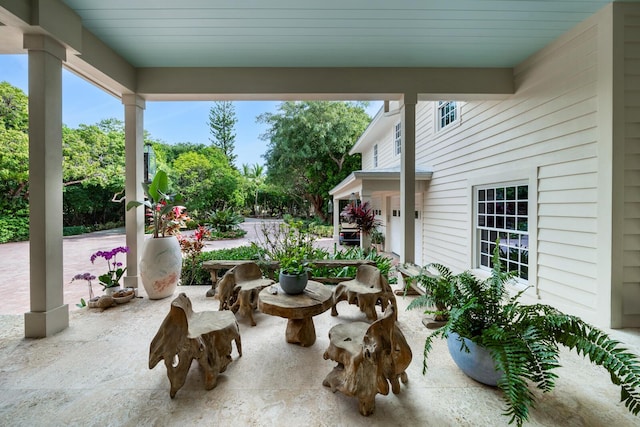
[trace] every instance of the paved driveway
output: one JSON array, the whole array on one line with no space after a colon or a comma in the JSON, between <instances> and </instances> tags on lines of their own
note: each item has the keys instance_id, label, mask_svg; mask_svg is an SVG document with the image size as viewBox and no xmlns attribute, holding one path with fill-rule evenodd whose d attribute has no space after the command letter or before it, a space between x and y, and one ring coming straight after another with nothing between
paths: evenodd
<instances>
[{"instance_id":1,"label":"paved driveway","mask_svg":"<svg viewBox=\"0 0 640 427\"><path fill-rule=\"evenodd\" d=\"M64 302L73 310L77 309L75 305L82 298L88 299L88 288L84 281L70 282L74 275L78 273L90 272L94 274L106 272L107 264L101 265L97 259L95 265L91 264L90 257L94 252L101 250L108 250L114 247L125 245L125 240L124 228L97 232L76 236L65 237L63 243L63 260ZM0 244L0 291L3 296L0 300L0 314L22 314L29 311L29 242L18 242L14 243ZM257 240L262 220L248 219L240 226L248 232L243 238L237 239L208 242L204 250L211 250L241 246ZM319 239L318 244L333 251L333 239ZM101 288L96 282L93 286L97 295L101 294Z\"/></svg>"}]
</instances>

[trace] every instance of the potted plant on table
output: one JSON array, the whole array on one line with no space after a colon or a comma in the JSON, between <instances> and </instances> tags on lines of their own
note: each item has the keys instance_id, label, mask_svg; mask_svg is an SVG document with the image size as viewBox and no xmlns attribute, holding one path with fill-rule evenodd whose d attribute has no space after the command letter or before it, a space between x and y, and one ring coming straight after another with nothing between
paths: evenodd
<instances>
[{"instance_id":1,"label":"potted plant on table","mask_svg":"<svg viewBox=\"0 0 640 427\"><path fill-rule=\"evenodd\" d=\"M308 282L309 272L314 266L311 264L302 257L291 254L293 255L283 256L279 261L280 266L279 281L280 287L286 292L284 293L295 295L303 292Z\"/></svg>"},{"instance_id":2,"label":"potted plant on table","mask_svg":"<svg viewBox=\"0 0 640 427\"><path fill-rule=\"evenodd\" d=\"M621 400L634 415L640 413L640 360L605 333L575 316L565 314L553 307L544 304L524 305L517 302L524 290L509 298L506 285L515 278L512 273L503 271L500 259L500 243L498 240L493 256L491 277L481 281L470 272L454 275L445 267L439 279L419 281L427 293L413 301L408 308L424 307L436 287L446 283L451 288L446 301L448 316L445 326L429 335L425 341L423 372L427 370L427 360L434 338L446 338L449 350L456 364L468 375L476 380L502 389L506 408L505 414L519 426L528 419L529 409L534 403L535 397L530 387L534 386L546 393L554 388L555 368L559 367L559 343L587 357L590 361L605 368L609 373L614 384L621 386Z\"/></svg>"},{"instance_id":3,"label":"potted plant on table","mask_svg":"<svg viewBox=\"0 0 640 427\"><path fill-rule=\"evenodd\" d=\"M185 207L180 204L183 200L180 194L170 194L168 177L165 171L159 170L155 175L151 183L142 182L142 184L146 197L144 201L130 201L127 205L127 210L140 206L148 207L148 215L150 219L150 225L148 231L152 232L152 237L146 240L140 261L140 274L143 285L150 299L161 299L173 295L181 277L182 257L180 245L176 236L189 218L185 212Z\"/></svg>"}]
</instances>

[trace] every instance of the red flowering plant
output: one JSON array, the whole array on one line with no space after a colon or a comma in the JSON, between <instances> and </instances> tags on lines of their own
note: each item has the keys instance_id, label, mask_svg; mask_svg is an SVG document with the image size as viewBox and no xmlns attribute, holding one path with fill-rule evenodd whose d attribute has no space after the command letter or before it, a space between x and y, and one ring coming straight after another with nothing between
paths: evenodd
<instances>
[{"instance_id":1,"label":"red flowering plant","mask_svg":"<svg viewBox=\"0 0 640 427\"><path fill-rule=\"evenodd\" d=\"M201 225L196 229L192 238L184 237L178 234L178 239L180 243L181 249L184 254L181 277L181 285L203 284L208 279L209 273L201 269L200 255L205 245L204 240L211 236L211 231L207 228Z\"/></svg>"},{"instance_id":2,"label":"red flowering plant","mask_svg":"<svg viewBox=\"0 0 640 427\"><path fill-rule=\"evenodd\" d=\"M153 233L153 238L164 237L179 234L179 230L185 226L186 222L189 218L185 212L185 207L180 205L183 199L181 195L177 194L169 194L168 176L163 170L159 170L150 184L145 182L142 183L146 198L144 201L131 201L127 203L127 210L143 205L149 210L147 215L151 218L150 223L149 231Z\"/></svg>"},{"instance_id":3,"label":"red flowering plant","mask_svg":"<svg viewBox=\"0 0 640 427\"><path fill-rule=\"evenodd\" d=\"M357 228L363 233L370 234L380 223L380 221L375 219L375 214L372 208L370 206L368 201L359 205L355 203L349 203L340 214L347 222L356 224Z\"/></svg>"},{"instance_id":4,"label":"red flowering plant","mask_svg":"<svg viewBox=\"0 0 640 427\"><path fill-rule=\"evenodd\" d=\"M127 253L130 249L126 246L122 246L111 249L110 251L98 251L91 255L90 259L93 264L97 258L102 258L107 262L108 268L107 273L98 276L99 284L103 286L104 289L114 287L120 286L119 282L126 270L126 267L122 268L122 263L117 260L117 255L120 253Z\"/></svg>"}]
</instances>

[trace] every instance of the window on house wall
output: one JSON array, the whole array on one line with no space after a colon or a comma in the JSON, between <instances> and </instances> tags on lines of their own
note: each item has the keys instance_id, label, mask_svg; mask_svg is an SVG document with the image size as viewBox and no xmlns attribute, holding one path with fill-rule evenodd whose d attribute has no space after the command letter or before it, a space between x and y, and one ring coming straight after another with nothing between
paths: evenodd
<instances>
[{"instance_id":1,"label":"window on house wall","mask_svg":"<svg viewBox=\"0 0 640 427\"><path fill-rule=\"evenodd\" d=\"M503 268L508 271L515 271L518 277L523 280L528 280L528 237L528 186L521 184L496 185L476 188L476 216L477 248L479 267L483 269L492 269L492 257L496 242L499 238L500 257Z\"/></svg>"},{"instance_id":2,"label":"window on house wall","mask_svg":"<svg viewBox=\"0 0 640 427\"><path fill-rule=\"evenodd\" d=\"M373 148L373 166L374 168L378 166L378 146L376 143Z\"/></svg>"},{"instance_id":3,"label":"window on house wall","mask_svg":"<svg viewBox=\"0 0 640 427\"><path fill-rule=\"evenodd\" d=\"M394 143L395 150L395 155L400 155L401 153L402 139L402 129L401 122L398 122L395 127L394 136L395 145Z\"/></svg>"},{"instance_id":4,"label":"window on house wall","mask_svg":"<svg viewBox=\"0 0 640 427\"><path fill-rule=\"evenodd\" d=\"M437 108L437 130L441 130L459 121L459 112L458 103L454 101L438 101Z\"/></svg>"}]
</instances>

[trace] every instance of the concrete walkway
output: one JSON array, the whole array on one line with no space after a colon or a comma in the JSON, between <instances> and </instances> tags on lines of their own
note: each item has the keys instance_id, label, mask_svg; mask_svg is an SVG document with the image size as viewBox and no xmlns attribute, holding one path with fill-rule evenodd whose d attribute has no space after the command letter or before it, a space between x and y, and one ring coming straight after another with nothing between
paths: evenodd
<instances>
[{"instance_id":1,"label":"concrete walkway","mask_svg":"<svg viewBox=\"0 0 640 427\"><path fill-rule=\"evenodd\" d=\"M96 276L103 274L107 271L106 262L102 259L97 259L95 265L90 262L90 256L97 251L106 250L125 245L126 241L124 228L66 237L63 243L63 258L64 302L69 305L71 311L79 309L75 305L80 302L80 298L88 299L88 287L84 281L76 281L71 284L71 279L78 273L90 272ZM0 300L0 314L24 314L30 310L29 295L29 242L0 244L0 291L3 296ZM243 238L213 241L208 241L205 247L205 251L243 246L257 241L260 231L261 223L275 221L265 220L248 219L239 226L248 232ZM318 239L317 244L330 250L334 249L333 239ZM96 280L93 285L95 295L102 295L102 288ZM124 258L120 255L120 259L124 262Z\"/></svg>"}]
</instances>

